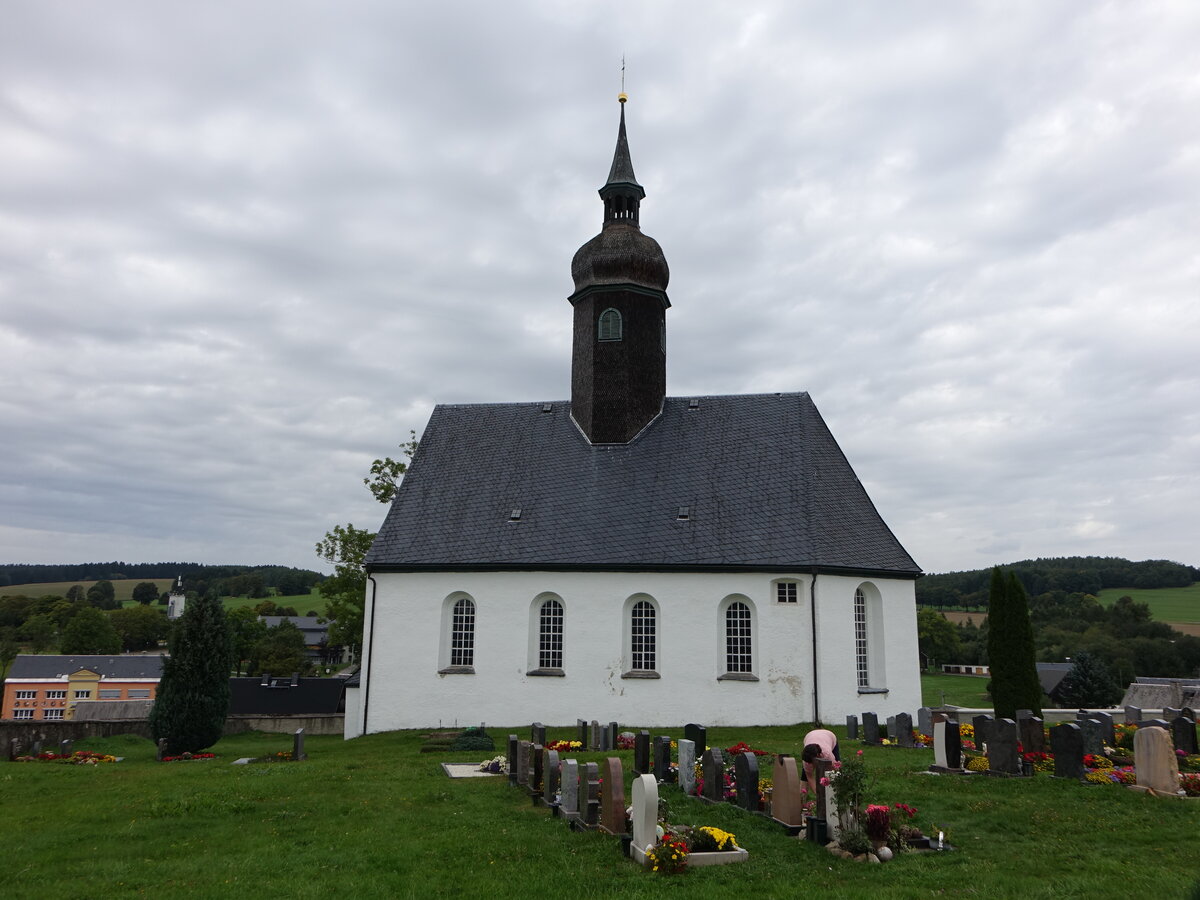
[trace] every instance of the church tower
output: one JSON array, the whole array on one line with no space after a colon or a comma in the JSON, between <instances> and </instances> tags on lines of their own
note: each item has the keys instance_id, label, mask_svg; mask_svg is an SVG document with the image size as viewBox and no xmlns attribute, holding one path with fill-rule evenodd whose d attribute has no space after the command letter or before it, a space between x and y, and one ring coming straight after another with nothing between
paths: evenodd
<instances>
[{"instance_id":1,"label":"church tower","mask_svg":"<svg viewBox=\"0 0 1200 900\"><path fill-rule=\"evenodd\" d=\"M628 443L661 411L666 389L665 314L670 304L666 292L670 272L659 243L641 232L639 210L645 192L634 176L627 139L624 110L626 94L620 94L621 113L617 142L608 180L599 192L604 208L602 231L579 249L571 262L575 291L569 298L574 310L571 409L574 420L592 443Z\"/></svg>"}]
</instances>

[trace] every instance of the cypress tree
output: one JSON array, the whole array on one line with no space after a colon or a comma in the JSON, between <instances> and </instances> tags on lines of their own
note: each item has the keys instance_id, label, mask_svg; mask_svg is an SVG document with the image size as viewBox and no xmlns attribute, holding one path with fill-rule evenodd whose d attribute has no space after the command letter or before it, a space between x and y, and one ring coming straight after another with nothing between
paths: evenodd
<instances>
[{"instance_id":1,"label":"cypress tree","mask_svg":"<svg viewBox=\"0 0 1200 900\"><path fill-rule=\"evenodd\" d=\"M164 660L163 673L149 721L151 733L155 741L166 737L168 753L198 752L216 743L222 735L230 698L229 678L232 665L231 637L222 604L214 597L201 597L188 603L171 637L168 657Z\"/></svg>"},{"instance_id":2,"label":"cypress tree","mask_svg":"<svg viewBox=\"0 0 1200 900\"><path fill-rule=\"evenodd\" d=\"M1014 718L1018 708L1027 708L1040 715L1042 694L1036 670L1034 642L1027 593L1015 574L1005 575L998 566L992 570L988 620L988 652L991 675L991 690L995 716Z\"/></svg>"}]
</instances>

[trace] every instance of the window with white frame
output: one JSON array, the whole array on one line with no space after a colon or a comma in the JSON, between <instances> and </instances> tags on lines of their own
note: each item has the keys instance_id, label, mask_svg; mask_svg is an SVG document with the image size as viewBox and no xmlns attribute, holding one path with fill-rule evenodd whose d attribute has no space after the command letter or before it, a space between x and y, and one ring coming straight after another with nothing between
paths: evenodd
<instances>
[{"instance_id":1,"label":"window with white frame","mask_svg":"<svg viewBox=\"0 0 1200 900\"><path fill-rule=\"evenodd\" d=\"M745 603L734 601L725 608L726 673L749 673L753 672L752 653L752 628L751 611Z\"/></svg>"},{"instance_id":2,"label":"window with white frame","mask_svg":"<svg viewBox=\"0 0 1200 900\"><path fill-rule=\"evenodd\" d=\"M862 587L855 589L854 607L855 646L857 679L858 687L863 688L870 686L869 653L866 598Z\"/></svg>"},{"instance_id":3,"label":"window with white frame","mask_svg":"<svg viewBox=\"0 0 1200 900\"><path fill-rule=\"evenodd\" d=\"M34 710L29 708L25 708L23 709L15 709L13 712L13 718L17 720L32 719L34 715Z\"/></svg>"},{"instance_id":4,"label":"window with white frame","mask_svg":"<svg viewBox=\"0 0 1200 900\"><path fill-rule=\"evenodd\" d=\"M782 603L797 603L798 597L798 586L796 582L779 582L776 584L777 592L777 602Z\"/></svg>"},{"instance_id":5,"label":"window with white frame","mask_svg":"<svg viewBox=\"0 0 1200 900\"><path fill-rule=\"evenodd\" d=\"M642 600L635 603L630 611L631 667L634 671L654 671L656 667L656 610L650 602Z\"/></svg>"},{"instance_id":6,"label":"window with white frame","mask_svg":"<svg viewBox=\"0 0 1200 900\"><path fill-rule=\"evenodd\" d=\"M60 708L55 708L53 709L45 709L43 712L43 718L47 720L62 720L64 717L64 710Z\"/></svg>"},{"instance_id":7,"label":"window with white frame","mask_svg":"<svg viewBox=\"0 0 1200 900\"><path fill-rule=\"evenodd\" d=\"M74 690L74 699L79 700L86 700L91 699L92 693L90 689Z\"/></svg>"},{"instance_id":8,"label":"window with white frame","mask_svg":"<svg viewBox=\"0 0 1200 900\"><path fill-rule=\"evenodd\" d=\"M455 602L452 613L450 653L450 666L473 666L473 659L475 624L475 605L470 599L462 598Z\"/></svg>"},{"instance_id":9,"label":"window with white frame","mask_svg":"<svg viewBox=\"0 0 1200 900\"><path fill-rule=\"evenodd\" d=\"M539 616L539 644L538 667L544 669L561 669L563 665L563 629L564 613L562 603L550 598L541 604Z\"/></svg>"},{"instance_id":10,"label":"window with white frame","mask_svg":"<svg viewBox=\"0 0 1200 900\"><path fill-rule=\"evenodd\" d=\"M20 700L31 700L36 699L37 694L36 690L17 690L15 693L15 699Z\"/></svg>"},{"instance_id":11,"label":"window with white frame","mask_svg":"<svg viewBox=\"0 0 1200 900\"><path fill-rule=\"evenodd\" d=\"M67 696L67 691L65 690L53 689L55 690L47 690L46 695L46 699L59 700L64 700Z\"/></svg>"}]
</instances>

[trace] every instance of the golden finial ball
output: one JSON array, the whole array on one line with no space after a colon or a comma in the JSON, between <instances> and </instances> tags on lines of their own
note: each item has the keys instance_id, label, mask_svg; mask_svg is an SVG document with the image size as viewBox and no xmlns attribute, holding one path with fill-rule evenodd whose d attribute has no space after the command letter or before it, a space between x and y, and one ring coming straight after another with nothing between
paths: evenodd
<instances>
[{"instance_id":1,"label":"golden finial ball","mask_svg":"<svg viewBox=\"0 0 1200 900\"><path fill-rule=\"evenodd\" d=\"M618 101L623 104L626 103L628 98L626 92L620 92L618 95Z\"/></svg>"}]
</instances>

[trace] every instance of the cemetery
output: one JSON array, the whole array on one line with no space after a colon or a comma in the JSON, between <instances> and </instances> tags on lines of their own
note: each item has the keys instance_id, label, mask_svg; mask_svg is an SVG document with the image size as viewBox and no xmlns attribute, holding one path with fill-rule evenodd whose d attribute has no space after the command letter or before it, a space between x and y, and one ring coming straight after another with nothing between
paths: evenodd
<instances>
[{"instance_id":1,"label":"cemetery","mask_svg":"<svg viewBox=\"0 0 1200 900\"><path fill-rule=\"evenodd\" d=\"M775 897L782 882L836 898L986 891L995 896L1103 895L1113 885L1183 897L1197 879L1185 840L1200 824L1200 805L1182 796L1193 755L1176 749L1190 732L1154 712L1131 723L1101 721L1101 754L1116 770L1133 763L1134 787L1087 777L1106 766L1091 752L1091 718L1042 727L1043 750L1034 752L1036 724L996 721L961 724L939 711L914 713L910 732L929 738L909 744L899 728L864 714L838 726L842 767L823 767L821 797L810 798L800 789L799 750L806 727L704 728L700 723L647 727L613 722L484 726L498 750L420 753L430 734L405 730L346 742L320 735L307 738L303 765L277 766L278 735L228 736L211 749L222 759L245 758L243 765L158 766L155 744L134 736L90 740L70 749L124 758L120 766L99 766L81 782L75 766L0 766L7 803L0 834L25 864L8 877L15 892L51 897L153 891L160 896L286 894L292 878L301 877L315 895L354 886L359 892L407 894L420 883L422 896L504 896L556 890L564 870L590 884L584 896L658 896L664 880L682 879L692 897L728 897L734 889ZM153 866L120 850L138 839L157 842ZM69 834L88 830L88 859L76 858ZM442 763L478 772L477 778L448 778ZM47 817L76 824L72 830L38 827ZM1021 763L1029 753L1045 754L1027 775ZM972 757L988 760L985 772L967 768Z\"/></svg>"}]
</instances>

